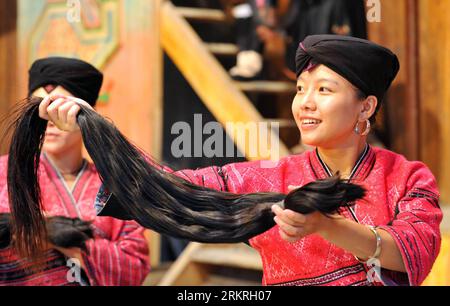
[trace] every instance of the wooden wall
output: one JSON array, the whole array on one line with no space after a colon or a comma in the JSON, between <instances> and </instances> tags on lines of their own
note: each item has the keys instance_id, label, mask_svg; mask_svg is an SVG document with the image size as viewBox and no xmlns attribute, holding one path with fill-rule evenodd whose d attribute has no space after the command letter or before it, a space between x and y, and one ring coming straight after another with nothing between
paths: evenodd
<instances>
[{"instance_id":1,"label":"wooden wall","mask_svg":"<svg viewBox=\"0 0 450 306\"><path fill-rule=\"evenodd\" d=\"M98 111L112 120L124 134L146 151L159 158L161 149L159 137L161 105L161 53L159 45L159 1L137 0L79 0L79 7L68 7L67 0L18 0L18 56L20 56L18 82L21 96L26 96L27 80L27 70L35 59L50 56L63 56L80 58L91 63L104 72L104 81L97 106Z\"/></svg>"},{"instance_id":2,"label":"wooden wall","mask_svg":"<svg viewBox=\"0 0 450 306\"><path fill-rule=\"evenodd\" d=\"M369 23L369 39L388 47L398 54L401 65L401 70L389 93L386 106L386 122L391 142L391 149L405 155L410 159L419 159L427 164L439 181L442 205L450 205L450 163L447 159L450 155L450 125L448 121L450 113L450 36L450 0L400 0L396 1L386 0L380 0L381 6L381 21Z\"/></svg>"},{"instance_id":3,"label":"wooden wall","mask_svg":"<svg viewBox=\"0 0 450 306\"><path fill-rule=\"evenodd\" d=\"M17 71L16 62L16 24L17 4L16 0L9 0L7 1L0 1L0 121L0 128L4 129L3 120L7 114L8 109L11 104L18 99L17 93L16 80ZM6 152L5 144L3 141L0 145L0 155ZM3 135L3 130L0 130L0 140Z\"/></svg>"},{"instance_id":4,"label":"wooden wall","mask_svg":"<svg viewBox=\"0 0 450 306\"><path fill-rule=\"evenodd\" d=\"M380 22L369 22L368 25L369 39L370 39L389 48L398 55L401 68L386 98L383 113L382 129L385 129L389 135L390 143L390 149L405 155L410 159L416 159L419 157L418 136L418 129L417 120L415 112L418 102L414 81L417 77L416 64L416 53L415 36L411 29L416 21L413 0L401 0L397 1L381 0L381 14Z\"/></svg>"},{"instance_id":5,"label":"wooden wall","mask_svg":"<svg viewBox=\"0 0 450 306\"><path fill-rule=\"evenodd\" d=\"M450 87L450 0L419 0L419 30L418 34L419 48L419 66L420 76L418 84L420 95L419 123L420 127L420 158L429 165L437 177L440 183L441 198L443 204L450 204Z\"/></svg>"}]
</instances>

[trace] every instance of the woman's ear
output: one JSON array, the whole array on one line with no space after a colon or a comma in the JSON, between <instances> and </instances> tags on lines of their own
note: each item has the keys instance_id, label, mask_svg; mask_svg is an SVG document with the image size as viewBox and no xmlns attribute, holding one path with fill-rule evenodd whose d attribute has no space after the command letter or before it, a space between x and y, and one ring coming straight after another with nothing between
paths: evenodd
<instances>
[{"instance_id":1,"label":"woman's ear","mask_svg":"<svg viewBox=\"0 0 450 306\"><path fill-rule=\"evenodd\" d=\"M363 101L362 102L362 107L359 118L361 120L359 121L364 121L367 119L371 118L372 116L375 112L377 107L378 101L376 97L372 95L370 96L369 96Z\"/></svg>"}]
</instances>

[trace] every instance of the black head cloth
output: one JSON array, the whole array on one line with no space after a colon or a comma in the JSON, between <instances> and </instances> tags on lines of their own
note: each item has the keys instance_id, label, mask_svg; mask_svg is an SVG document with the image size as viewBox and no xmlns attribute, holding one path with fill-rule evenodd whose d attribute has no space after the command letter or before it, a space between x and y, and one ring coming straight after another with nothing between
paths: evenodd
<instances>
[{"instance_id":1,"label":"black head cloth","mask_svg":"<svg viewBox=\"0 0 450 306\"><path fill-rule=\"evenodd\" d=\"M98 98L103 80L103 75L100 71L90 64L78 59L59 57L50 57L36 60L32 65L29 71L29 85L28 90L30 95L37 89L50 84L55 85L59 85L77 97L84 100L94 107Z\"/></svg>"},{"instance_id":2,"label":"black head cloth","mask_svg":"<svg viewBox=\"0 0 450 306\"><path fill-rule=\"evenodd\" d=\"M312 35L305 38L299 45L296 55L296 72L297 78L306 69L312 60L316 63L325 65L346 79L368 96L375 95L381 103L387 90L396 76L399 70L399 62L397 57L391 50L367 40L347 36L335 35Z\"/></svg>"}]
</instances>

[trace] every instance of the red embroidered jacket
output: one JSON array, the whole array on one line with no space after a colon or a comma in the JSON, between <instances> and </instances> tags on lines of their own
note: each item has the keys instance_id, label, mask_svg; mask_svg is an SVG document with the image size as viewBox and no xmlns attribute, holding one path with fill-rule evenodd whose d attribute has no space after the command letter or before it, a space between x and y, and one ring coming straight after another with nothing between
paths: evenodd
<instances>
[{"instance_id":1,"label":"red embroidered jacket","mask_svg":"<svg viewBox=\"0 0 450 306\"><path fill-rule=\"evenodd\" d=\"M378 226L389 232L394 238L399 248L406 266L407 274L380 269L382 282L387 285L403 284L420 285L430 271L439 252L441 239L439 225L442 219L442 214L438 202L439 195L435 179L430 171L423 163L407 161L403 156L387 150L367 146L364 152L353 169L351 180L367 189L367 195L351 209L342 210L341 214L362 224ZM261 254L263 265L263 284L268 285L368 285L372 284L368 279L370 268L356 260L352 254L330 243L317 235L310 235L294 243L288 243L280 237L277 226L250 240L251 245ZM199 185L235 193L266 192L270 191L288 193L288 185L301 186L315 180L329 176L330 172L316 151L311 151L281 159L273 168L259 162L251 162L232 164L221 167L210 167L198 170L187 170L176 172L181 176Z\"/></svg>"}]
</instances>

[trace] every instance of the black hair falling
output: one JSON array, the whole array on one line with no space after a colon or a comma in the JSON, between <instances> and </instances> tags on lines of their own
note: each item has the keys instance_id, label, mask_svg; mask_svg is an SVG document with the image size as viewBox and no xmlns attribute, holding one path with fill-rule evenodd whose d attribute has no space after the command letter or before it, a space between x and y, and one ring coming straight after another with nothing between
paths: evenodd
<instances>
[{"instance_id":1,"label":"black hair falling","mask_svg":"<svg viewBox=\"0 0 450 306\"><path fill-rule=\"evenodd\" d=\"M53 216L45 219L45 224L48 236L48 242L57 247L68 248L77 247L87 252L85 242L93 238L93 231L91 227L91 223L87 221L84 221L78 218L70 218L63 216ZM0 213L0 250L10 246L11 240L11 214L7 213Z\"/></svg>"},{"instance_id":2,"label":"black hair falling","mask_svg":"<svg viewBox=\"0 0 450 306\"><path fill-rule=\"evenodd\" d=\"M305 214L318 211L326 215L334 214L340 207L363 197L365 192L362 187L344 181L335 176L328 179L312 182L286 195L279 193L265 193L233 194L195 185L171 173L164 171L161 167L128 141L115 126L94 111L82 106L77 118L85 146L96 167L106 189L112 193L115 201L126 215L135 220L143 226L164 234L194 241L212 243L225 243L242 242L269 229L275 225L271 205L284 203L284 207ZM21 107L22 112L13 125L14 133L10 152L8 172L8 183L13 222L13 234L21 239L15 242L24 255L33 255L40 251L38 241L42 241L45 227L40 202L37 172L40 150L45 133L47 122L38 116L38 107L41 99L33 98Z\"/></svg>"}]
</instances>

